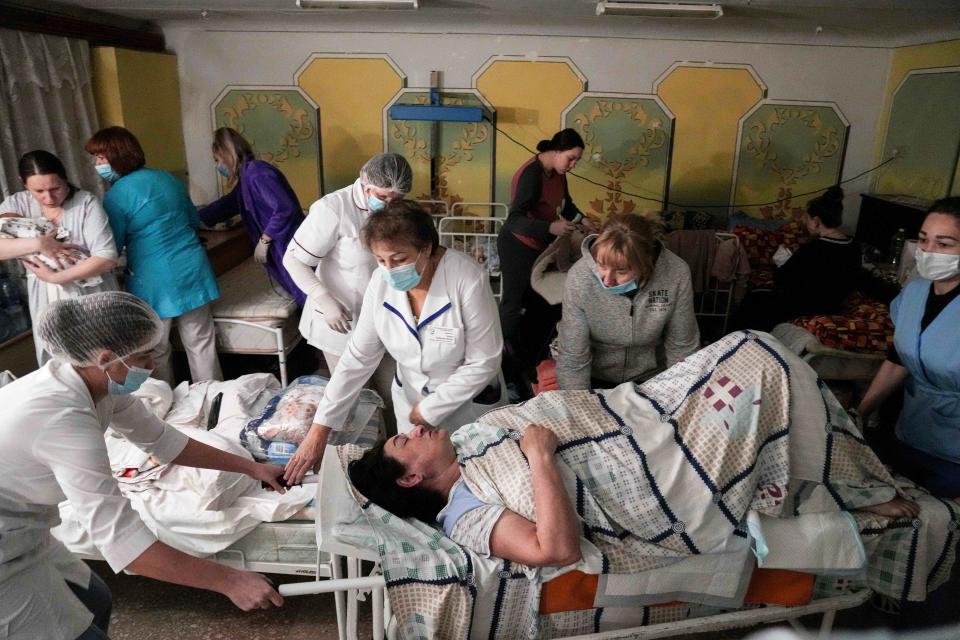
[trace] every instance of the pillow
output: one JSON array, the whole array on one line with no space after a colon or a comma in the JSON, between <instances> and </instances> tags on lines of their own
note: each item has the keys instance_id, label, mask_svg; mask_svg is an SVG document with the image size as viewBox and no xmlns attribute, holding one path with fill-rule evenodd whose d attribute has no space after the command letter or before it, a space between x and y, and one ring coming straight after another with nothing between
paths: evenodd
<instances>
[{"instance_id":1,"label":"pillow","mask_svg":"<svg viewBox=\"0 0 960 640\"><path fill-rule=\"evenodd\" d=\"M260 415L249 422L240 434L241 441L246 449L258 460L266 460L270 442L286 442L299 445L309 432L318 405L323 396L328 379L323 376L300 376L268 402ZM347 427L332 434L329 444L361 443L372 444L376 441L381 431L381 416L379 410L384 406L377 393L364 388L347 418Z\"/></svg>"}]
</instances>

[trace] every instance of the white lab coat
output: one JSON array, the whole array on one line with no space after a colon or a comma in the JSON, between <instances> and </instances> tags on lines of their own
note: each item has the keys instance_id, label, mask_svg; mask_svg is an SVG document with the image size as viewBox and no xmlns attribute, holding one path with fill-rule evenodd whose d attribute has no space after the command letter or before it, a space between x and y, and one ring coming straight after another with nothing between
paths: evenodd
<instances>
[{"instance_id":1,"label":"white lab coat","mask_svg":"<svg viewBox=\"0 0 960 640\"><path fill-rule=\"evenodd\" d=\"M475 404L474 399L488 384L499 382L503 342L496 304L486 274L475 261L452 249L447 249L436 269L419 320L413 317L406 293L391 288L377 271L372 277L363 299L362 310L352 336L320 403L314 421L334 429L342 429L358 394L386 350L397 362L397 372L393 385L393 398L398 430L404 432L410 430L409 413L417 405L423 418L434 426L452 430L473 421L487 410L506 403L506 389L501 386L500 401L494 404Z\"/></svg>"},{"instance_id":2,"label":"white lab coat","mask_svg":"<svg viewBox=\"0 0 960 640\"><path fill-rule=\"evenodd\" d=\"M58 503L69 500L92 539L113 570L121 571L157 540L120 492L111 472L103 434L108 425L146 452L165 462L177 457L189 441L187 436L157 419L133 396L105 398L95 405L86 386L73 367L55 359L38 370L0 389L0 538L0 638L73 640L90 626L93 616L68 589L65 580L86 589L91 575L87 566L50 535L50 529L60 523Z\"/></svg>"},{"instance_id":3,"label":"white lab coat","mask_svg":"<svg viewBox=\"0 0 960 640\"><path fill-rule=\"evenodd\" d=\"M316 273L331 295L348 309L355 322L359 316L365 290L377 265L375 259L362 243L361 231L370 214L366 204L360 179L352 184L325 196L311 205L308 215L296 232L288 248L298 260L311 267L318 267ZM344 351L350 334L341 334L330 328L309 296L305 303L299 327L301 333L311 346L340 356Z\"/></svg>"}]
</instances>

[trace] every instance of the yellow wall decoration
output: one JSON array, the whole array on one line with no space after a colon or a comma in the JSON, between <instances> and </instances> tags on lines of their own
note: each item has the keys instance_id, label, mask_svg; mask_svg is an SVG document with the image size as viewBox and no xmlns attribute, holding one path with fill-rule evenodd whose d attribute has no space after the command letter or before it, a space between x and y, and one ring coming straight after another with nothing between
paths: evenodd
<instances>
[{"instance_id":1,"label":"yellow wall decoration","mask_svg":"<svg viewBox=\"0 0 960 640\"><path fill-rule=\"evenodd\" d=\"M562 126L561 113L586 87L586 79L569 60L559 58L530 60L505 56L491 58L474 76L474 85L497 112L497 127L533 150L540 139L550 139ZM513 176L520 166L530 158L531 152L521 147L499 132L496 137L495 182L495 201L510 203L510 184Z\"/></svg>"},{"instance_id":2,"label":"yellow wall decoration","mask_svg":"<svg viewBox=\"0 0 960 640\"><path fill-rule=\"evenodd\" d=\"M176 55L138 51L110 47L96 47L91 50L94 96L101 127L123 126L136 135L144 149L148 166L169 171L186 180L186 165Z\"/></svg>"},{"instance_id":3,"label":"yellow wall decoration","mask_svg":"<svg viewBox=\"0 0 960 640\"><path fill-rule=\"evenodd\" d=\"M734 167L739 121L757 102L766 96L766 88L749 67L729 65L696 65L689 63L679 63L665 73L656 83L656 93L676 117L669 193L671 202L682 204L684 208L696 208L700 206L724 204L729 202ZM712 208L714 215L723 215L724 209Z\"/></svg>"},{"instance_id":4,"label":"yellow wall decoration","mask_svg":"<svg viewBox=\"0 0 960 640\"><path fill-rule=\"evenodd\" d=\"M385 56L352 54L347 57L334 54L313 54L295 74L295 81L319 107L321 115L320 130L323 160L324 192L328 193L348 185L356 180L360 168L367 159L384 151L382 108L405 85L405 77L396 65ZM358 79L362 79L362 90L358 84Z\"/></svg>"}]
</instances>

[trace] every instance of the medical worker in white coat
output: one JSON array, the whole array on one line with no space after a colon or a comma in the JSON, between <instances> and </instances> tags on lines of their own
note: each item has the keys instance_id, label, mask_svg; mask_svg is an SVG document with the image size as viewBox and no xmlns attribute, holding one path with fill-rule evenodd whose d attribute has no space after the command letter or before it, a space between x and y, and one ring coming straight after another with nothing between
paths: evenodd
<instances>
[{"instance_id":1,"label":"medical worker in white coat","mask_svg":"<svg viewBox=\"0 0 960 640\"><path fill-rule=\"evenodd\" d=\"M108 425L146 452L164 462L244 473L283 492L276 480L284 468L259 463L202 444L156 418L131 393L147 379L153 367L152 351L163 335L163 322L148 305L129 293L113 291L52 302L38 318L34 330L53 359L33 373L0 388L0 556L0 638L12 640L100 640L106 638L111 606L110 591L100 578L49 533L60 522L58 504L68 499L103 557L114 571L126 570L159 580L221 592L244 610L282 605L282 600L265 577L189 556L158 541L120 492L110 467L103 434Z\"/></svg>"},{"instance_id":2,"label":"medical worker in white coat","mask_svg":"<svg viewBox=\"0 0 960 640\"><path fill-rule=\"evenodd\" d=\"M452 430L474 421L486 411L507 403L500 370L503 341L497 309L486 272L473 260L460 252L440 246L436 229L430 215L411 201L395 201L369 219L363 230L363 240L379 264L365 292L360 315L345 352L324 393L308 435L286 467L285 479L296 484L309 469L318 467L330 431L342 429L365 381L386 352L398 363L391 393L399 433L407 433L415 425Z\"/></svg>"},{"instance_id":3,"label":"medical worker in white coat","mask_svg":"<svg viewBox=\"0 0 960 640\"><path fill-rule=\"evenodd\" d=\"M308 215L294 235L283 260L283 265L295 283L307 296L299 327L307 342L322 352L330 373L334 372L350 338L353 323L359 316L364 294L377 262L361 240L361 230L371 214L381 210L390 202L403 198L412 187L412 169L404 157L394 153L384 153L371 158L362 167L358 178L353 184L326 195L311 205ZM393 360L388 354L372 375L372 385L386 403L389 428L393 429L390 390L395 368Z\"/></svg>"}]
</instances>

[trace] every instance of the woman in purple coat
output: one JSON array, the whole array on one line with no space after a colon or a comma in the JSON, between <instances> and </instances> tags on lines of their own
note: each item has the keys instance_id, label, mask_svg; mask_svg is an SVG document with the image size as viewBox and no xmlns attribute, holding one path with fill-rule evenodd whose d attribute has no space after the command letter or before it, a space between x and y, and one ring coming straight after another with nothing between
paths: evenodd
<instances>
[{"instance_id":1,"label":"woman in purple coat","mask_svg":"<svg viewBox=\"0 0 960 640\"><path fill-rule=\"evenodd\" d=\"M271 278L276 281L302 306L306 297L290 277L283 265L283 257L289 243L304 217L297 197L283 174L269 163L255 159L251 145L234 129L225 127L215 130L212 148L218 173L228 179L237 178L237 186L228 194L199 210L200 219L209 226L225 220L239 212L245 227L255 245L254 256L257 262L265 266Z\"/></svg>"}]
</instances>

